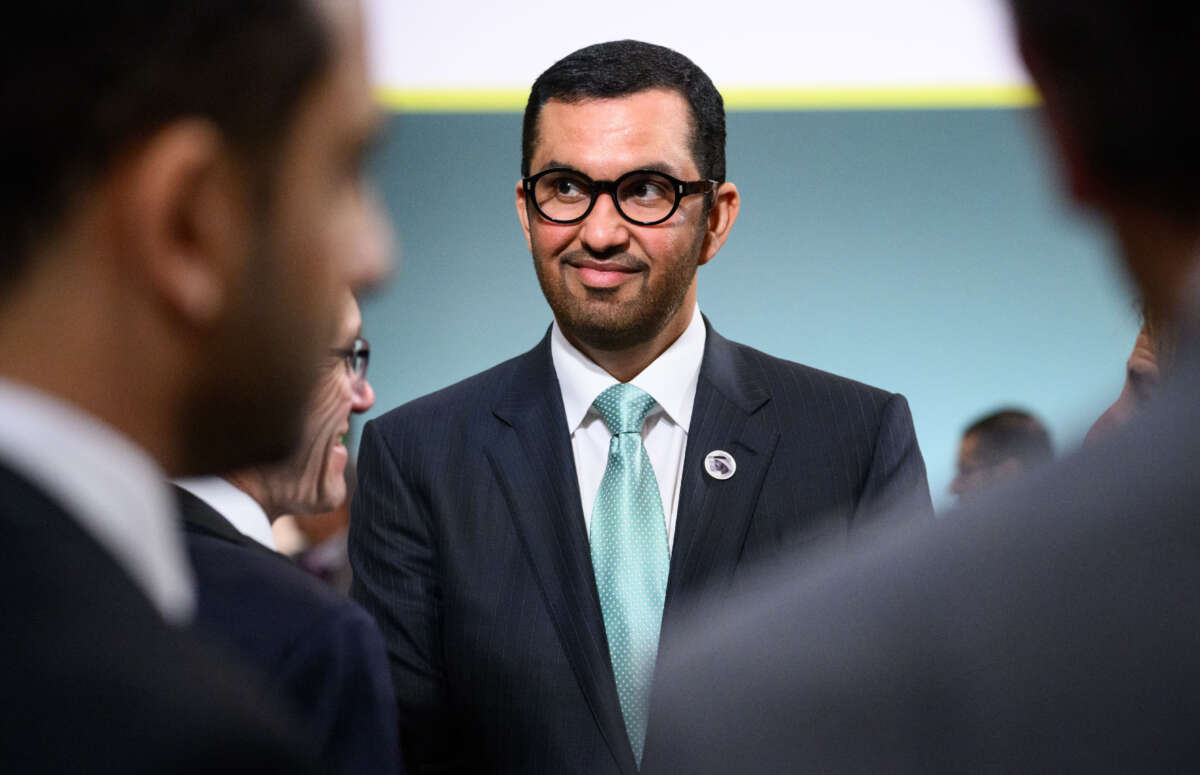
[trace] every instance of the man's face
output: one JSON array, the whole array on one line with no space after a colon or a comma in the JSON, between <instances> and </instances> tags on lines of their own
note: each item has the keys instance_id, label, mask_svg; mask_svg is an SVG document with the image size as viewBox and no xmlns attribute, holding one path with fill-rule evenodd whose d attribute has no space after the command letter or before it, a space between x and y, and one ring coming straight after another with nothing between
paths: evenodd
<instances>
[{"instance_id":1,"label":"man's face","mask_svg":"<svg viewBox=\"0 0 1200 775\"><path fill-rule=\"evenodd\" d=\"M349 458L345 442L351 414L366 412L374 403L374 392L368 381L354 376L344 358L327 352L316 387L310 398L299 448L285 464L270 469L264 478L272 511L300 515L320 513L334 509L346 499L345 469ZM361 332L361 315L357 304L352 297L346 297L339 332L329 345L331 350L348 350Z\"/></svg>"},{"instance_id":2,"label":"man's face","mask_svg":"<svg viewBox=\"0 0 1200 775\"><path fill-rule=\"evenodd\" d=\"M1101 416L1092 427L1085 438L1085 444L1090 444L1107 433L1123 425L1146 404L1158 389L1160 374L1157 351L1144 326L1139 332L1132 352L1127 362L1126 379L1121 393L1118 398Z\"/></svg>"},{"instance_id":3,"label":"man's face","mask_svg":"<svg viewBox=\"0 0 1200 775\"><path fill-rule=\"evenodd\" d=\"M961 441L958 454L956 475L949 488L951 493L961 499L969 497L985 489L998 482L1019 474L1023 468L1020 461L1015 458L1006 458L998 462L990 458L983 448L983 444L978 434L969 432Z\"/></svg>"},{"instance_id":4,"label":"man's face","mask_svg":"<svg viewBox=\"0 0 1200 775\"><path fill-rule=\"evenodd\" d=\"M274 174L269 180L270 200L258 228L240 287L229 304L218 346L223 376L215 392L210 386L199 410L193 413L194 427L218 415L224 424L237 426L234 435L221 427L221 434L241 439L242 463L278 460L296 447L304 408L330 343L342 330L346 289L355 291L380 279L388 264L388 235L383 219L364 187L362 161L379 120L367 79L358 6L350 0L323 0L332 42L331 64L303 99L281 145Z\"/></svg>"},{"instance_id":5,"label":"man's face","mask_svg":"<svg viewBox=\"0 0 1200 775\"><path fill-rule=\"evenodd\" d=\"M648 342L668 327L683 332L695 301L697 267L711 258L720 244L706 239L708 220L703 195L685 197L670 220L653 226L638 226L621 217L607 193L599 196L592 211L581 223L559 224L544 220L527 201L521 184L517 185L517 208L543 292L567 338L601 350L618 350ZM571 104L551 99L543 108L538 120L536 141L531 159L531 174L559 166L583 173L594 180L613 180L634 169L658 170L688 182L701 177L689 147L692 125L687 102L677 92L654 89L619 98L587 100Z\"/></svg>"}]
</instances>

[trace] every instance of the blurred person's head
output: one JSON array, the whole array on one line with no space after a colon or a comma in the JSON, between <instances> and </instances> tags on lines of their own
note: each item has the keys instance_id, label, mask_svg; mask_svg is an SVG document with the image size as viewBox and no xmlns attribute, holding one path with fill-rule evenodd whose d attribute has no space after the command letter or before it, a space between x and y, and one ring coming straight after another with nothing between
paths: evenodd
<instances>
[{"instance_id":1,"label":"blurred person's head","mask_svg":"<svg viewBox=\"0 0 1200 775\"><path fill-rule=\"evenodd\" d=\"M1136 337L1132 351L1126 362L1126 375L1122 390L1115 402L1100 416L1087 433L1084 444L1091 444L1109 432L1124 425L1149 403L1158 391L1160 383L1169 373L1175 350L1175 342L1171 330L1158 315L1147 307L1143 311L1143 324Z\"/></svg>"},{"instance_id":2,"label":"blurred person's head","mask_svg":"<svg viewBox=\"0 0 1200 775\"><path fill-rule=\"evenodd\" d=\"M1194 268L1200 227L1200 149L1191 112L1200 98L1200 73L1195 65L1196 42L1200 39L1200 9L1185 3L1171 6L1134 0L1011 0L1023 56L1042 95L1047 117L1070 191L1077 200L1103 214L1113 225L1130 271L1150 306L1160 309L1168 319L1175 316L1186 274Z\"/></svg>"},{"instance_id":3,"label":"blurred person's head","mask_svg":"<svg viewBox=\"0 0 1200 775\"><path fill-rule=\"evenodd\" d=\"M1016 409L1004 409L986 415L971 423L964 432L959 447L956 475L950 486L950 492L961 498L970 496L999 482L1051 461L1053 457L1053 449L1049 433L1040 421L1029 412Z\"/></svg>"},{"instance_id":4,"label":"blurred person's head","mask_svg":"<svg viewBox=\"0 0 1200 775\"><path fill-rule=\"evenodd\" d=\"M6 181L0 196L0 358L4 375L65 398L127 433L173 474L201 473L281 457L295 445L305 401L340 316L344 291L374 281L386 267L382 221L362 188L360 158L378 120L366 76L359 8L353 0L212 0L197 4L116 1L63 7L53 4L25 4L22 23L5 25L0 37L0 99L6 107L0 149Z\"/></svg>"},{"instance_id":5,"label":"blurred person's head","mask_svg":"<svg viewBox=\"0 0 1200 775\"><path fill-rule=\"evenodd\" d=\"M346 502L348 494L347 473L349 454L346 444L351 415L368 411L373 406L375 397L373 389L366 377L369 350L366 340L361 337L362 319L358 305L353 296L346 293L337 335L332 339L316 386L309 399L300 442L293 454L282 463L241 470L228 476L229 480L254 498L272 520L284 514L300 516L332 511Z\"/></svg>"},{"instance_id":6,"label":"blurred person's head","mask_svg":"<svg viewBox=\"0 0 1200 775\"><path fill-rule=\"evenodd\" d=\"M522 180L516 185L516 207L542 290L566 339L610 370L623 358L630 377L672 343L688 325L695 305L697 268L712 259L721 248L737 215L740 199L735 185L725 182L725 116L722 98L706 74L685 56L662 46L626 40L593 45L579 50L552 65L534 82L525 112L522 143ZM601 183L618 184L607 192Z\"/></svg>"}]
</instances>

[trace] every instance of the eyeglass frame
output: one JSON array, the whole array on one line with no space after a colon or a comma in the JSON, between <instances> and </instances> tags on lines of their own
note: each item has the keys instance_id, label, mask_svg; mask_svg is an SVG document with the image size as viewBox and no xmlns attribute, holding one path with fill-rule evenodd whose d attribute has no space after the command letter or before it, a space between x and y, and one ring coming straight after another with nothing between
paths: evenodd
<instances>
[{"instance_id":1,"label":"eyeglass frame","mask_svg":"<svg viewBox=\"0 0 1200 775\"><path fill-rule=\"evenodd\" d=\"M678 209L683 198L690 195L701 193L708 194L718 189L722 182L711 179L704 179L693 181L683 181L659 170L647 169L636 169L625 173L613 180L594 180L580 171L567 167L553 167L522 178L523 187L530 202L539 216L550 222L558 224L571 224L583 221L591 213L599 196L604 193L608 193L618 214L627 221L637 226L651 226L663 223L670 219ZM653 221L639 221L626 214L618 202L617 191L622 181L639 174L653 174L668 180L672 185L675 197L672 207L664 217ZM538 180L546 175L555 172L566 172L588 181L591 186L591 196L589 204L582 214L573 219L555 219L546 214L536 200L534 189Z\"/></svg>"},{"instance_id":2,"label":"eyeglass frame","mask_svg":"<svg viewBox=\"0 0 1200 775\"><path fill-rule=\"evenodd\" d=\"M369 341L365 338L360 336L355 338L353 342L349 348L329 348L330 355L340 358L356 381L360 382L366 379L370 355L370 348ZM361 360L362 364L361 373L356 369L354 364L356 360Z\"/></svg>"}]
</instances>

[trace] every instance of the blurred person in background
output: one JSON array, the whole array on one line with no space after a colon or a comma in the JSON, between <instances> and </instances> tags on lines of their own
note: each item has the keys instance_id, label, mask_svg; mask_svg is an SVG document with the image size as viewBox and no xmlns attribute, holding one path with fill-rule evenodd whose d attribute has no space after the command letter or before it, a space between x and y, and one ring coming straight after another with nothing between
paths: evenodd
<instances>
[{"instance_id":1,"label":"blurred person in background","mask_svg":"<svg viewBox=\"0 0 1200 775\"><path fill-rule=\"evenodd\" d=\"M994 485L1052 461L1053 447L1049 433L1041 421L1031 413L1020 409L1009 408L994 411L972 422L963 433L958 453L956 475L949 488L951 493L961 499L974 495Z\"/></svg>"},{"instance_id":2,"label":"blurred person in background","mask_svg":"<svg viewBox=\"0 0 1200 775\"><path fill-rule=\"evenodd\" d=\"M729 773L824 772L950 773L973 772L1200 772L1200 610L1195 601L1200 582L1200 400L1200 155L1193 110L1200 97L1200 70L1195 65L1200 7L1125 0L1009 0L1023 57L1042 96L1044 117L1067 192L1109 225L1126 268L1178 344L1156 398L1127 423L1077 452L965 504L947 519L880 538L797 572L774 571L752 586L761 593L700 613L660 661L643 772Z\"/></svg>"},{"instance_id":3,"label":"blurred person in background","mask_svg":"<svg viewBox=\"0 0 1200 775\"><path fill-rule=\"evenodd\" d=\"M365 412L374 404L374 392L366 376L370 348L361 335L361 314L353 295L345 293L339 329L331 342L307 408L301 440L295 452L282 463L245 469L219 477L177 480L189 554L195 570L198 599L196 627L229 644L266 678L269 688L285 699L302 724L305 736L316 744L323 773L395 773L398 767L395 703L384 644L374 620L354 602L319 582L274 548L271 523L283 515L317 514L345 504L348 453L345 442L352 414Z\"/></svg>"},{"instance_id":4,"label":"blurred person in background","mask_svg":"<svg viewBox=\"0 0 1200 775\"><path fill-rule=\"evenodd\" d=\"M0 647L7 668L0 680L0 772L303 772L310 746L254 673L191 628L196 592L166 475L200 474L281 459L297 443L306 398L341 314L343 293L378 280L386 266L368 249L376 219L362 194L358 160L378 121L366 77L358 5L338 0L214 0L201 5L118 1L100 4L30 5L0 32L0 98L6 109L0 140L5 183L0 192L0 607L8 620Z\"/></svg>"},{"instance_id":5,"label":"blurred person in background","mask_svg":"<svg viewBox=\"0 0 1200 775\"><path fill-rule=\"evenodd\" d=\"M1167 377L1177 344L1166 321L1143 306L1143 324L1138 333L1131 353L1126 363L1126 377L1120 394L1117 399L1095 422L1085 438L1085 445L1094 443L1113 430L1124 425L1148 404L1158 392L1161 382Z\"/></svg>"}]
</instances>

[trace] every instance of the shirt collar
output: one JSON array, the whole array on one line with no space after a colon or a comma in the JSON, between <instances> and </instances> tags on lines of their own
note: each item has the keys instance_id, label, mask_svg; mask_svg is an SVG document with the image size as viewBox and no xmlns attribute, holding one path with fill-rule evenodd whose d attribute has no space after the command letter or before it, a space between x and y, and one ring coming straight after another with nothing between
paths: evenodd
<instances>
[{"instance_id":1,"label":"shirt collar","mask_svg":"<svg viewBox=\"0 0 1200 775\"><path fill-rule=\"evenodd\" d=\"M657 358L630 382L650 394L674 423L688 431L706 340L706 329L697 304L687 329ZM617 382L615 378L581 352L565 338L556 321L551 331L551 356L562 394L568 429L573 433L583 422L599 394Z\"/></svg>"},{"instance_id":2,"label":"shirt collar","mask_svg":"<svg viewBox=\"0 0 1200 775\"><path fill-rule=\"evenodd\" d=\"M193 615L195 603L194 582L182 540L178 510L161 469L142 449L112 427L77 408L46 393L0 378L0 456L11 468L25 476L61 504L70 515L112 555L167 620L184 624Z\"/></svg>"},{"instance_id":3,"label":"shirt collar","mask_svg":"<svg viewBox=\"0 0 1200 775\"><path fill-rule=\"evenodd\" d=\"M220 514L241 533L272 550L277 550L271 527L270 520L262 507L254 498L222 477L194 477L174 480L175 484L199 498Z\"/></svg>"}]
</instances>

